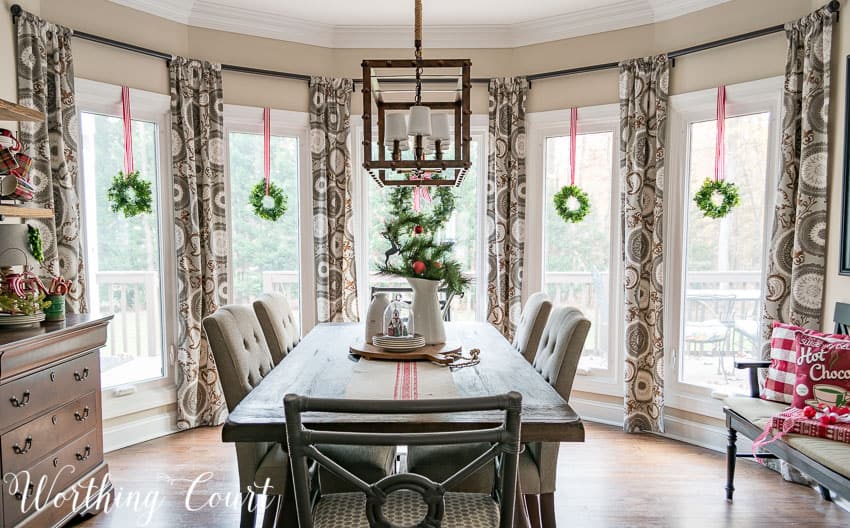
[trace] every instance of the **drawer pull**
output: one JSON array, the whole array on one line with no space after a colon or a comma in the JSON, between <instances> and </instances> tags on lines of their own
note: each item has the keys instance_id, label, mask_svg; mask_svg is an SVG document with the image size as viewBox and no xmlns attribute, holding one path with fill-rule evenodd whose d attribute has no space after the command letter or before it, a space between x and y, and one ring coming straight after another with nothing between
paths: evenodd
<instances>
[{"instance_id":1,"label":"drawer pull","mask_svg":"<svg viewBox=\"0 0 850 528\"><path fill-rule=\"evenodd\" d=\"M84 368L81 374L78 370L74 372L74 376L75 380L79 382L83 381L87 378L89 374L89 370L88 367Z\"/></svg>"},{"instance_id":2,"label":"drawer pull","mask_svg":"<svg viewBox=\"0 0 850 528\"><path fill-rule=\"evenodd\" d=\"M83 454L77 453L76 454L76 459L79 461L84 461L88 459L90 457L91 453L91 446L87 445L84 450Z\"/></svg>"},{"instance_id":3,"label":"drawer pull","mask_svg":"<svg viewBox=\"0 0 850 528\"><path fill-rule=\"evenodd\" d=\"M19 401L17 397L13 396L10 399L12 406L17 408L26 406L30 400L30 391L26 390L22 395L21 399Z\"/></svg>"},{"instance_id":4,"label":"drawer pull","mask_svg":"<svg viewBox=\"0 0 850 528\"><path fill-rule=\"evenodd\" d=\"M12 448L15 454L21 455L29 452L32 446L32 437L28 436L24 442L24 447L20 447L16 442Z\"/></svg>"},{"instance_id":5,"label":"drawer pull","mask_svg":"<svg viewBox=\"0 0 850 528\"><path fill-rule=\"evenodd\" d=\"M90 413L90 409L87 405L82 412L82 413L77 411L74 415L76 420L80 422L86 421L88 418Z\"/></svg>"},{"instance_id":6,"label":"drawer pull","mask_svg":"<svg viewBox=\"0 0 850 528\"><path fill-rule=\"evenodd\" d=\"M27 487L27 496L31 495L34 491L34 483L30 482ZM15 499L19 501L23 500L24 495L23 492L18 491L14 495Z\"/></svg>"}]
</instances>

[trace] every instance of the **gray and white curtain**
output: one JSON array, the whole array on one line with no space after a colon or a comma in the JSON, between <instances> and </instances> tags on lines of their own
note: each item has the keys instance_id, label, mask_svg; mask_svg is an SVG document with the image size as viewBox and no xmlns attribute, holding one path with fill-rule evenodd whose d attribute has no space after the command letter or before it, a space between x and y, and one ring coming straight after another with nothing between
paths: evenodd
<instances>
[{"instance_id":1,"label":"gray and white curtain","mask_svg":"<svg viewBox=\"0 0 850 528\"><path fill-rule=\"evenodd\" d=\"M313 232L315 257L317 313L319 322L358 321L357 290L353 227L352 170L348 141L350 130L350 111L353 82L349 79L334 79L314 76L310 81L310 135L313 193Z\"/></svg>"},{"instance_id":2,"label":"gray and white curtain","mask_svg":"<svg viewBox=\"0 0 850 528\"><path fill-rule=\"evenodd\" d=\"M486 206L488 237L488 297L487 318L508 340L512 340L522 307L521 295L523 286L526 194L526 135L525 128L528 81L524 78L491 79L489 86L489 141Z\"/></svg>"},{"instance_id":3,"label":"gray and white curtain","mask_svg":"<svg viewBox=\"0 0 850 528\"><path fill-rule=\"evenodd\" d=\"M619 68L620 134L620 170L623 187L622 193L624 258L625 346L625 430L629 432L663 432L663 395L664 379L663 320L664 310L663 297L664 255L663 232L663 192L665 172L665 150L668 97L669 63L666 55L622 61Z\"/></svg>"},{"instance_id":4,"label":"gray and white curtain","mask_svg":"<svg viewBox=\"0 0 850 528\"><path fill-rule=\"evenodd\" d=\"M21 122L20 139L23 144L22 152L31 157L33 161L29 177L35 189L32 205L54 209L53 219L35 219L26 221L40 230L43 241L46 269L71 281L71 287L66 298L66 309L71 313L87 313L86 288L80 214L81 193L78 154L79 129L75 104L73 59L71 49L71 30L45 21L25 11L17 21L17 75L19 103L46 113L46 122Z\"/></svg>"},{"instance_id":5,"label":"gray and white curtain","mask_svg":"<svg viewBox=\"0 0 850 528\"><path fill-rule=\"evenodd\" d=\"M221 423L226 415L226 408L214 359L202 331L202 319L228 300L226 204L223 147L224 136L222 82L220 65L177 57L169 65L171 99L173 188L177 266L178 321L177 383L178 387L178 427L182 429Z\"/></svg>"},{"instance_id":6,"label":"gray and white curtain","mask_svg":"<svg viewBox=\"0 0 850 528\"><path fill-rule=\"evenodd\" d=\"M833 15L827 8L822 8L799 20L786 24L787 52L785 74L781 144L782 168L777 188L775 213L769 251L762 332L764 339L762 358L769 359L769 340L774 320L793 323L804 327L820 329L824 290L826 237L828 214L827 182L829 173L828 154L828 126Z\"/></svg>"}]
</instances>

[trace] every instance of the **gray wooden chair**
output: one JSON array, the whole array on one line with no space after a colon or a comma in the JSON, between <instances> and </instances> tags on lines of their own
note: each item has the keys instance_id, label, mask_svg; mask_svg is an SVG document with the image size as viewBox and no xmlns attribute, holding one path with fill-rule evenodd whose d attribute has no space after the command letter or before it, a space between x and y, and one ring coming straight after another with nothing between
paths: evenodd
<instances>
[{"instance_id":1,"label":"gray wooden chair","mask_svg":"<svg viewBox=\"0 0 850 528\"><path fill-rule=\"evenodd\" d=\"M538 292L529 296L524 306L520 317L512 344L513 348L522 354L532 364L541 338L552 308L552 303L547 294L543 292Z\"/></svg>"},{"instance_id":2,"label":"gray wooden chair","mask_svg":"<svg viewBox=\"0 0 850 528\"><path fill-rule=\"evenodd\" d=\"M232 411L262 380L275 367L258 321L251 309L247 306L229 305L221 308L203 320L203 325L217 368L228 410ZM274 526L276 512L289 482L288 456L279 443L235 443L241 492L243 496L240 527L246 528L253 527L256 520L256 514L245 500L251 490L262 490L267 480L271 494L267 499L268 505L263 526Z\"/></svg>"},{"instance_id":3,"label":"gray wooden chair","mask_svg":"<svg viewBox=\"0 0 850 528\"><path fill-rule=\"evenodd\" d=\"M565 401L569 402L572 387L578 364L591 324L577 308L561 307L552 311L543 333L533 364L534 368L553 386ZM554 496L559 443L529 443L520 459L520 481L532 525L542 524L546 528L555 526Z\"/></svg>"},{"instance_id":4,"label":"gray wooden chair","mask_svg":"<svg viewBox=\"0 0 850 528\"><path fill-rule=\"evenodd\" d=\"M276 365L300 342L301 336L299 324L290 306L288 298L282 292L262 293L253 303L253 308L264 334L275 365Z\"/></svg>"},{"instance_id":5,"label":"gray wooden chair","mask_svg":"<svg viewBox=\"0 0 850 528\"><path fill-rule=\"evenodd\" d=\"M311 398L289 394L285 396L286 430L298 520L300 528L395 528L401 526L434 527L495 527L508 528L513 526L520 436L521 394L512 392L501 396L444 400L416 400L410 401L329 399ZM423 445L477 443L486 442L490 447L473 461L439 482L414 473L398 473L371 483L356 477L323 452L323 445ZM325 431L308 428L302 421L302 413L421 414L504 410L504 419L498 426L486 429L412 434ZM451 492L455 485L482 467L498 459L502 483L494 498L487 494L468 494ZM308 459L355 486L360 491L349 493L324 494L312 504L309 486Z\"/></svg>"}]
</instances>

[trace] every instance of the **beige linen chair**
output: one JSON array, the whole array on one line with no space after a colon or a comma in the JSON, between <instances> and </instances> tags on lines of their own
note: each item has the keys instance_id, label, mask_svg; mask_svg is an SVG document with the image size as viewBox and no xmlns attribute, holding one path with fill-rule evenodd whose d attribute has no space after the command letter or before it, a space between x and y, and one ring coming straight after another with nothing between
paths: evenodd
<instances>
[{"instance_id":1,"label":"beige linen chair","mask_svg":"<svg viewBox=\"0 0 850 528\"><path fill-rule=\"evenodd\" d=\"M253 303L253 307L275 365L279 364L283 359L300 341L300 331L286 295L275 293L262 293ZM368 447L352 446L333 446L326 449L335 459L361 478L377 480L392 472L394 468L396 451L395 447L381 446ZM350 491L351 487L325 470L319 469L319 482L322 493Z\"/></svg>"},{"instance_id":2,"label":"beige linen chair","mask_svg":"<svg viewBox=\"0 0 850 528\"><path fill-rule=\"evenodd\" d=\"M543 333L533 364L547 382L555 388L563 399L568 402L580 357L590 328L590 323L577 308L561 307L552 311ZM526 445L526 450L520 457L520 480L522 491L525 495L526 503L533 526L542 521L542 527L547 528L555 526L554 497L558 452L560 443L532 443Z\"/></svg>"},{"instance_id":3,"label":"beige linen chair","mask_svg":"<svg viewBox=\"0 0 850 528\"><path fill-rule=\"evenodd\" d=\"M529 296L522 311L521 315L512 344L513 348L522 354L532 364L552 308L552 304L547 294L543 292L538 292Z\"/></svg>"},{"instance_id":4,"label":"beige linen chair","mask_svg":"<svg viewBox=\"0 0 850 528\"><path fill-rule=\"evenodd\" d=\"M273 363L259 324L252 310L248 306L228 305L221 308L203 320L203 325L210 347L215 359L228 410L232 411L262 380L274 367ZM269 485L268 507L264 520L264 526L273 526L276 512L289 481L288 456L279 443L237 442L236 448L240 487L243 498L240 527L254 527L256 511L250 511L246 497L250 490L262 490L267 478Z\"/></svg>"},{"instance_id":5,"label":"beige linen chair","mask_svg":"<svg viewBox=\"0 0 850 528\"><path fill-rule=\"evenodd\" d=\"M265 336L275 366L300 342L300 332L299 325L291 308L286 295L277 292L261 294L253 303L253 308Z\"/></svg>"}]
</instances>

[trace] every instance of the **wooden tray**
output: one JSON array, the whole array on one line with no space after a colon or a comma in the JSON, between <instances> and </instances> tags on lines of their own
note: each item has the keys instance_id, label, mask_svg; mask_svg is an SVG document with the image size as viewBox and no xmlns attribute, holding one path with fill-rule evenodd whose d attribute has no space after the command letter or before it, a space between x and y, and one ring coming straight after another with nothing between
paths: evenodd
<instances>
[{"instance_id":1,"label":"wooden tray","mask_svg":"<svg viewBox=\"0 0 850 528\"><path fill-rule=\"evenodd\" d=\"M410 361L422 360L426 361L430 361L442 364L449 364L453 362L455 358L452 354L460 354L462 347L459 343L453 343L452 342L434 345L427 345L413 351L407 352L386 352L379 348L367 343L360 343L350 346L350 353L366 359L375 360Z\"/></svg>"}]
</instances>

